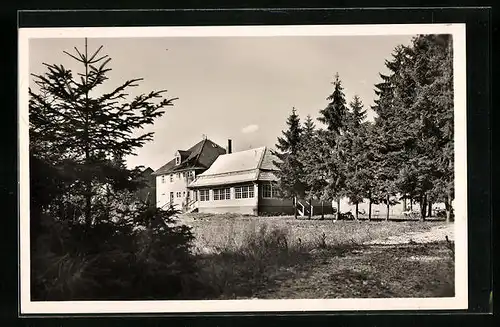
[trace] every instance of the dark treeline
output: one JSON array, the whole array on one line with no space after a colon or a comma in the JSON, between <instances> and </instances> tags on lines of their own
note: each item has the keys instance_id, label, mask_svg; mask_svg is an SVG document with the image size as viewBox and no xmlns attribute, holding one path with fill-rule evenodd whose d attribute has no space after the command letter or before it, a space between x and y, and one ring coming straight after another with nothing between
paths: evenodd
<instances>
[{"instance_id":1,"label":"dark treeline","mask_svg":"<svg viewBox=\"0 0 500 327\"><path fill-rule=\"evenodd\" d=\"M419 203L421 219L429 215L433 203L445 203L447 220L451 220L453 215L451 203L454 197L453 82L453 64L452 39L450 35L419 35L413 39L411 45L396 47L390 59L384 63L390 73L380 75L380 82L375 87L376 101L372 109L376 114L374 122L366 121L366 110L360 98L356 96L347 104L340 76L336 75L333 83L333 93L327 97L328 105L319 112L318 120L325 128L316 128L309 115L302 125L295 107L287 121L288 128L278 140L276 153L281 160L277 164L281 169L279 184L285 196L312 198L327 201L348 197L351 203L357 205L366 199L370 203L368 215L371 219L371 203L383 203L389 206L400 200Z\"/></svg>"}]
</instances>

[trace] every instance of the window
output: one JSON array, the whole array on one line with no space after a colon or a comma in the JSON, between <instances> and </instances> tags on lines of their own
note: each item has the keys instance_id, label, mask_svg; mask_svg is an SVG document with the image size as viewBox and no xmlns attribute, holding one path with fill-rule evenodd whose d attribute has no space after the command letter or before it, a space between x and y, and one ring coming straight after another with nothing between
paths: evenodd
<instances>
[{"instance_id":1,"label":"window","mask_svg":"<svg viewBox=\"0 0 500 327\"><path fill-rule=\"evenodd\" d=\"M209 190L200 190L199 193L199 197L200 201L209 201Z\"/></svg>"},{"instance_id":2,"label":"window","mask_svg":"<svg viewBox=\"0 0 500 327\"><path fill-rule=\"evenodd\" d=\"M186 193L187 192L183 191L183 197L185 197Z\"/></svg>"},{"instance_id":3,"label":"window","mask_svg":"<svg viewBox=\"0 0 500 327\"><path fill-rule=\"evenodd\" d=\"M170 182L173 182L173 174L170 174Z\"/></svg>"},{"instance_id":4,"label":"window","mask_svg":"<svg viewBox=\"0 0 500 327\"><path fill-rule=\"evenodd\" d=\"M161 183L165 183L165 177L163 174L161 177Z\"/></svg>"},{"instance_id":5,"label":"window","mask_svg":"<svg viewBox=\"0 0 500 327\"><path fill-rule=\"evenodd\" d=\"M181 175L179 174L181 173L177 173L177 177L179 180Z\"/></svg>"},{"instance_id":6,"label":"window","mask_svg":"<svg viewBox=\"0 0 500 327\"><path fill-rule=\"evenodd\" d=\"M278 190L276 186L272 184L263 184L262 187L262 197L265 198L277 198L279 197Z\"/></svg>"},{"instance_id":7,"label":"window","mask_svg":"<svg viewBox=\"0 0 500 327\"><path fill-rule=\"evenodd\" d=\"M215 189L213 190L214 194L214 200L225 200L230 199L230 188L225 188L221 189Z\"/></svg>"},{"instance_id":8,"label":"window","mask_svg":"<svg viewBox=\"0 0 500 327\"><path fill-rule=\"evenodd\" d=\"M253 198L254 196L254 189L253 185L245 185L247 186L235 187L235 198L238 199L249 198Z\"/></svg>"},{"instance_id":9,"label":"window","mask_svg":"<svg viewBox=\"0 0 500 327\"><path fill-rule=\"evenodd\" d=\"M181 192L176 192L176 195L179 199L181 196Z\"/></svg>"},{"instance_id":10,"label":"window","mask_svg":"<svg viewBox=\"0 0 500 327\"><path fill-rule=\"evenodd\" d=\"M181 161L181 158L179 154L177 153L175 156L175 161L176 165L179 165Z\"/></svg>"}]
</instances>

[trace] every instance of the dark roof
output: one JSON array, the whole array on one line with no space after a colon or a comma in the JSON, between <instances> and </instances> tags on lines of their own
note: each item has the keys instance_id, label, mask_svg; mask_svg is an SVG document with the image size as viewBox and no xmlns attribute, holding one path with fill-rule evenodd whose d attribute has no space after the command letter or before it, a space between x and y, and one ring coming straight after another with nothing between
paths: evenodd
<instances>
[{"instance_id":1,"label":"dark roof","mask_svg":"<svg viewBox=\"0 0 500 327\"><path fill-rule=\"evenodd\" d=\"M153 173L154 171L152 168L148 167L142 171L142 175L143 173L144 175Z\"/></svg>"},{"instance_id":2,"label":"dark roof","mask_svg":"<svg viewBox=\"0 0 500 327\"><path fill-rule=\"evenodd\" d=\"M160 175L188 169L207 169L216 160L219 155L226 153L226 150L209 139L204 139L185 151L181 150L177 151L181 154L181 163L178 165L175 164L175 158L166 163L166 164L153 173L153 175Z\"/></svg>"}]
</instances>

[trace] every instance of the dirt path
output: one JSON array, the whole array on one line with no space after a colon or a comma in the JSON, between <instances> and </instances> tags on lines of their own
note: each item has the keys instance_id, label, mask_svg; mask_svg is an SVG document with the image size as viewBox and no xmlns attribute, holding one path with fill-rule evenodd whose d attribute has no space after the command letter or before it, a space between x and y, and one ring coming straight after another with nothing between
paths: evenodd
<instances>
[{"instance_id":1,"label":"dirt path","mask_svg":"<svg viewBox=\"0 0 500 327\"><path fill-rule=\"evenodd\" d=\"M410 233L403 235L392 236L384 239L373 240L365 243L365 245L394 245L398 244L419 243L430 243L438 241L444 241L447 236L450 241L454 240L454 223L447 223L449 224L440 225L432 227L431 230L422 232Z\"/></svg>"}]
</instances>

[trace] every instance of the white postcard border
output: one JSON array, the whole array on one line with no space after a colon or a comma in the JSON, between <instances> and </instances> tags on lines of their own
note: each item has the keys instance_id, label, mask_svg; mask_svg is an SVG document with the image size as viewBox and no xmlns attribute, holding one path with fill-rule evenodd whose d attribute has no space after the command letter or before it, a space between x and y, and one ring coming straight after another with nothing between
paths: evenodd
<instances>
[{"instance_id":1,"label":"white postcard border","mask_svg":"<svg viewBox=\"0 0 500 327\"><path fill-rule=\"evenodd\" d=\"M323 25L253 26L121 27L93 28L19 28L18 97L19 101L18 116L19 138L19 216L20 296L20 314L43 314L54 313L58 314L107 313L181 313L238 312L288 312L368 310L431 310L466 309L468 305L467 234L467 200L466 69L465 24L400 24L396 25ZM67 38L88 37L111 38L152 37L221 37L236 36L245 37L268 36L321 36L398 35L437 34L453 34L454 66L455 179L455 298L415 298L347 299L288 300L222 300L200 301L79 301L57 302L33 302L30 298L30 287L29 160L29 144L28 140L29 124L28 104L29 100L28 90L30 74L29 69L29 40L33 38Z\"/></svg>"}]
</instances>

